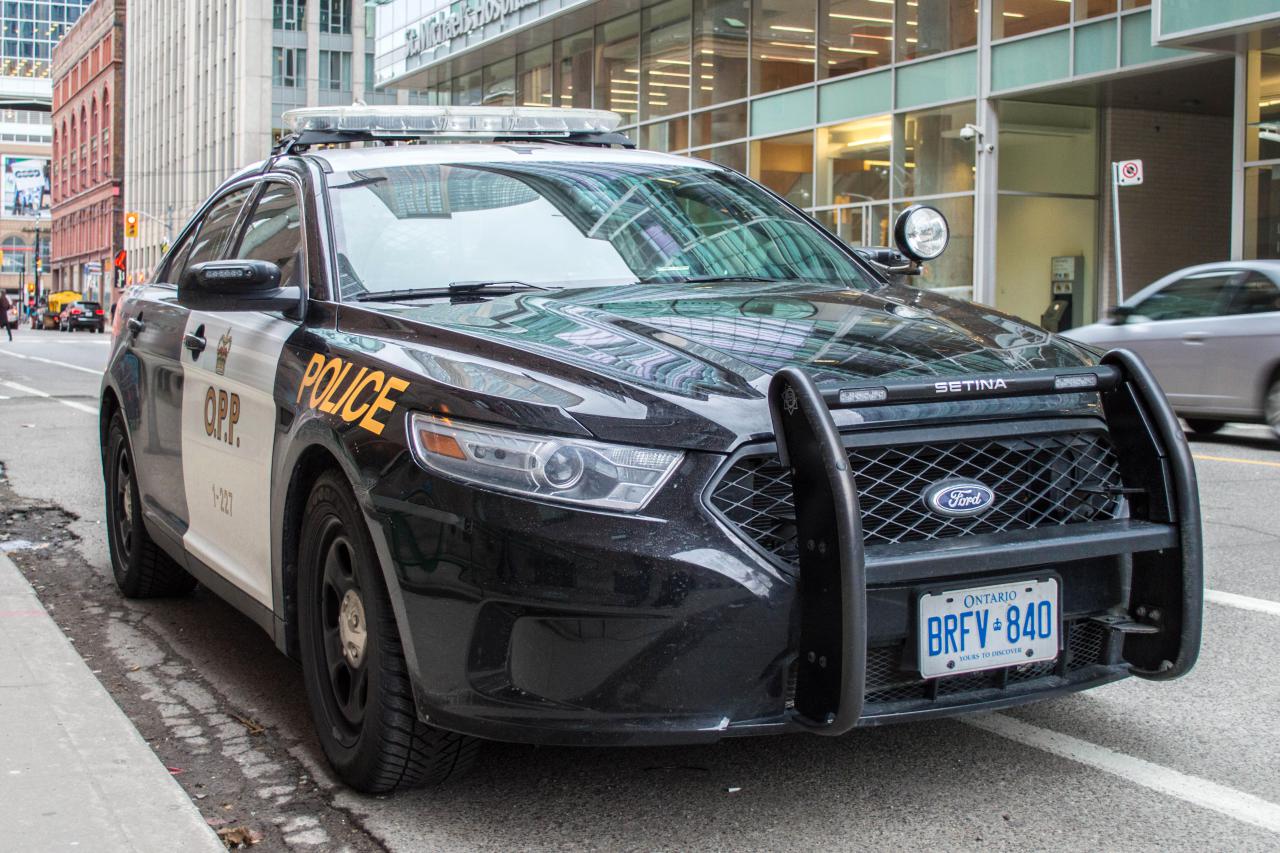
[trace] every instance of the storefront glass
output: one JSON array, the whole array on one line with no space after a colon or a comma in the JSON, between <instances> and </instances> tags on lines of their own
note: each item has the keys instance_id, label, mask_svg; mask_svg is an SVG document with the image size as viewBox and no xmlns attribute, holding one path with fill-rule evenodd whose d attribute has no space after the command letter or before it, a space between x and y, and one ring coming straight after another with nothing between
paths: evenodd
<instances>
[{"instance_id":1,"label":"storefront glass","mask_svg":"<svg viewBox=\"0 0 1280 853\"><path fill-rule=\"evenodd\" d=\"M592 30L586 30L558 40L554 43L556 76L555 85L557 96L556 105L562 107L589 108L592 104L592 73L594 40Z\"/></svg>"},{"instance_id":2,"label":"storefront glass","mask_svg":"<svg viewBox=\"0 0 1280 853\"><path fill-rule=\"evenodd\" d=\"M938 0L922 3L917 0L897 0L897 61L900 62L973 46L977 43L978 15L978 0Z\"/></svg>"},{"instance_id":3,"label":"storefront glass","mask_svg":"<svg viewBox=\"0 0 1280 853\"><path fill-rule=\"evenodd\" d=\"M748 21L750 17L750 5L748 0L695 0L693 60L697 84L692 90L694 108L745 98L747 94L748 62Z\"/></svg>"},{"instance_id":4,"label":"storefront glass","mask_svg":"<svg viewBox=\"0 0 1280 853\"><path fill-rule=\"evenodd\" d=\"M960 138L960 128L975 121L975 106L972 102L897 115L897 130L895 138L894 196L899 198L973 190L975 146L972 141Z\"/></svg>"},{"instance_id":5,"label":"storefront glass","mask_svg":"<svg viewBox=\"0 0 1280 853\"><path fill-rule=\"evenodd\" d=\"M814 135L812 131L769 138L751 143L750 176L797 206L808 207L813 206L813 143Z\"/></svg>"},{"instance_id":6,"label":"storefront glass","mask_svg":"<svg viewBox=\"0 0 1280 853\"><path fill-rule=\"evenodd\" d=\"M688 119L681 117L669 121L653 123L640 126L638 144L642 149L666 152L683 149L688 146Z\"/></svg>"},{"instance_id":7,"label":"storefront glass","mask_svg":"<svg viewBox=\"0 0 1280 853\"><path fill-rule=\"evenodd\" d=\"M1246 259L1269 259L1280 258L1280 165L1249 167L1245 171L1245 212L1243 253Z\"/></svg>"},{"instance_id":8,"label":"storefront glass","mask_svg":"<svg viewBox=\"0 0 1280 853\"><path fill-rule=\"evenodd\" d=\"M526 52L518 57L519 75L519 101L526 106L549 106L553 104L552 49L549 44Z\"/></svg>"},{"instance_id":9,"label":"storefront glass","mask_svg":"<svg viewBox=\"0 0 1280 853\"><path fill-rule=\"evenodd\" d=\"M752 92L757 94L813 82L815 78L815 34L816 12L815 0L752 0Z\"/></svg>"},{"instance_id":10,"label":"storefront glass","mask_svg":"<svg viewBox=\"0 0 1280 853\"><path fill-rule=\"evenodd\" d=\"M838 76L888 64L892 61L893 35L893 8L877 0L820 0L820 38L819 77L824 78Z\"/></svg>"},{"instance_id":11,"label":"storefront glass","mask_svg":"<svg viewBox=\"0 0 1280 853\"><path fill-rule=\"evenodd\" d=\"M596 27L595 108L611 110L620 114L625 124L635 122L639 109L639 40L640 14L634 14Z\"/></svg>"},{"instance_id":12,"label":"storefront glass","mask_svg":"<svg viewBox=\"0 0 1280 853\"><path fill-rule=\"evenodd\" d=\"M950 241L946 250L940 257L924 265L922 274L913 281L913 286L942 290L950 295L965 299L973 299L974 200L972 195L928 200L927 204L938 209L947 219L950 232ZM898 202L893 206L892 215L895 219L910 203ZM886 245L892 240L892 234L886 234Z\"/></svg>"},{"instance_id":13,"label":"storefront glass","mask_svg":"<svg viewBox=\"0 0 1280 853\"><path fill-rule=\"evenodd\" d=\"M693 156L716 163L744 174L747 172L747 150L748 146L746 142L714 147L692 152Z\"/></svg>"},{"instance_id":14,"label":"storefront glass","mask_svg":"<svg viewBox=\"0 0 1280 853\"><path fill-rule=\"evenodd\" d=\"M748 136L748 105L744 102L728 106L700 112L693 115L691 123L692 133L691 145L696 147L712 144L719 141L742 138Z\"/></svg>"},{"instance_id":15,"label":"storefront glass","mask_svg":"<svg viewBox=\"0 0 1280 853\"><path fill-rule=\"evenodd\" d=\"M893 123L889 114L818 129L818 176L815 205L843 205L889 198Z\"/></svg>"},{"instance_id":16,"label":"storefront glass","mask_svg":"<svg viewBox=\"0 0 1280 853\"><path fill-rule=\"evenodd\" d=\"M482 104L496 106L510 106L515 104L515 59L507 59L487 66L483 69L483 84L484 90Z\"/></svg>"},{"instance_id":17,"label":"storefront glass","mask_svg":"<svg viewBox=\"0 0 1280 853\"><path fill-rule=\"evenodd\" d=\"M640 111L642 121L651 118L687 112L690 106L690 65L691 25L689 0L670 0L643 11L643 33L641 59L643 100Z\"/></svg>"},{"instance_id":18,"label":"storefront glass","mask_svg":"<svg viewBox=\"0 0 1280 853\"><path fill-rule=\"evenodd\" d=\"M1071 15L1071 4L1060 0L992 0L992 38L997 39L1025 34L1056 26L1069 24Z\"/></svg>"}]
</instances>

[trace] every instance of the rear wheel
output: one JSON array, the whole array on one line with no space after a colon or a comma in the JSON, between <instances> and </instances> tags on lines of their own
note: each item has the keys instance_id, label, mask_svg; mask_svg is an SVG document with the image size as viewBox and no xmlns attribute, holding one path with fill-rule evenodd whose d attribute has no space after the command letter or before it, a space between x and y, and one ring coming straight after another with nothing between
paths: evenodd
<instances>
[{"instance_id":1,"label":"rear wheel","mask_svg":"<svg viewBox=\"0 0 1280 853\"><path fill-rule=\"evenodd\" d=\"M402 645L375 551L363 517L345 479L333 471L320 476L304 510L299 549L299 623L301 655L308 700L321 746L340 779L361 792L378 793L429 784L439 784L468 770L478 747L477 740L429 726L418 719Z\"/></svg>"},{"instance_id":2,"label":"rear wheel","mask_svg":"<svg viewBox=\"0 0 1280 853\"><path fill-rule=\"evenodd\" d=\"M1204 435L1210 435L1216 433L1222 429L1226 424L1222 421L1193 418L1186 418L1186 422L1191 431L1197 434Z\"/></svg>"},{"instance_id":3,"label":"rear wheel","mask_svg":"<svg viewBox=\"0 0 1280 853\"><path fill-rule=\"evenodd\" d=\"M107 527L110 562L117 585L127 598L143 598L182 595L190 591L195 585L195 579L163 551L148 534L143 523L140 492L137 486L134 460L122 417L117 411L109 427L104 476L106 487Z\"/></svg>"},{"instance_id":4,"label":"rear wheel","mask_svg":"<svg viewBox=\"0 0 1280 853\"><path fill-rule=\"evenodd\" d=\"M1280 439L1280 378L1276 378L1271 384L1268 390L1265 402L1264 410L1266 422L1271 428L1276 437Z\"/></svg>"}]
</instances>

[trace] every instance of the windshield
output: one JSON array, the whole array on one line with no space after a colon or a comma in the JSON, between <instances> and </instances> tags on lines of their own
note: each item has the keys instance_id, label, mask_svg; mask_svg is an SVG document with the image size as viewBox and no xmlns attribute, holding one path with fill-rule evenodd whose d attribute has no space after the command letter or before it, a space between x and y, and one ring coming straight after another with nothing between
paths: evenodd
<instances>
[{"instance_id":1,"label":"windshield","mask_svg":"<svg viewBox=\"0 0 1280 853\"><path fill-rule=\"evenodd\" d=\"M693 165L614 162L535 162L405 166L337 173L329 179L343 298L395 290L445 287L463 282L517 282L549 288L644 283L673 283L708 278L755 278L826 283L864 289L874 281L810 220L787 209L765 191L735 173Z\"/></svg>"}]
</instances>

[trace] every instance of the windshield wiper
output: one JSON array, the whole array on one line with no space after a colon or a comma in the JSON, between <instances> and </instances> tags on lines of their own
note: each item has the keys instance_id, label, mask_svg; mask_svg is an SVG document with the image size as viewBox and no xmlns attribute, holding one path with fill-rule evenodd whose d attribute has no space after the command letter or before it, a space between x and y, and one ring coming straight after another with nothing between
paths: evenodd
<instances>
[{"instance_id":1,"label":"windshield wiper","mask_svg":"<svg viewBox=\"0 0 1280 853\"><path fill-rule=\"evenodd\" d=\"M644 284L685 284L735 282L749 282L772 283L781 281L780 279L751 275L742 275L731 274L727 275L681 276L670 278L663 278L657 277L642 279L637 283Z\"/></svg>"},{"instance_id":2,"label":"windshield wiper","mask_svg":"<svg viewBox=\"0 0 1280 853\"><path fill-rule=\"evenodd\" d=\"M481 294L494 295L504 295L533 290L547 290L548 288L512 280L495 280L493 281L462 281L454 282L443 288L414 288L384 291L373 291L362 293L354 298L358 301L394 301L409 299Z\"/></svg>"}]
</instances>

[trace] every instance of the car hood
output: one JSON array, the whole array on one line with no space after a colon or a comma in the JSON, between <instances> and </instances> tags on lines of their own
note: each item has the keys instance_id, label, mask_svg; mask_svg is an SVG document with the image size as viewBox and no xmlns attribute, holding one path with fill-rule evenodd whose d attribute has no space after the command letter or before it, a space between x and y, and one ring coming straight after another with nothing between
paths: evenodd
<instances>
[{"instance_id":1,"label":"car hood","mask_svg":"<svg viewBox=\"0 0 1280 853\"><path fill-rule=\"evenodd\" d=\"M533 292L469 302L380 305L376 309L385 321L393 318L408 338L432 343L435 355L417 359L430 375L446 375L449 383L482 394L494 375L474 366L460 372L445 352L482 358L497 371L518 371L583 402L563 407L595 434L610 434L608 423L620 416L627 421L643 407L645 419L653 420L655 406L670 416L709 420L731 434L768 432L768 415L764 400L770 377L787 366L805 369L819 385L842 386L873 379L921 376L951 377L1089 365L1094 360L1087 350L990 308L907 287L888 285L862 291L817 285L740 283L719 285L639 286ZM619 411L608 414L588 405L587 389L619 400Z\"/></svg>"}]
</instances>

